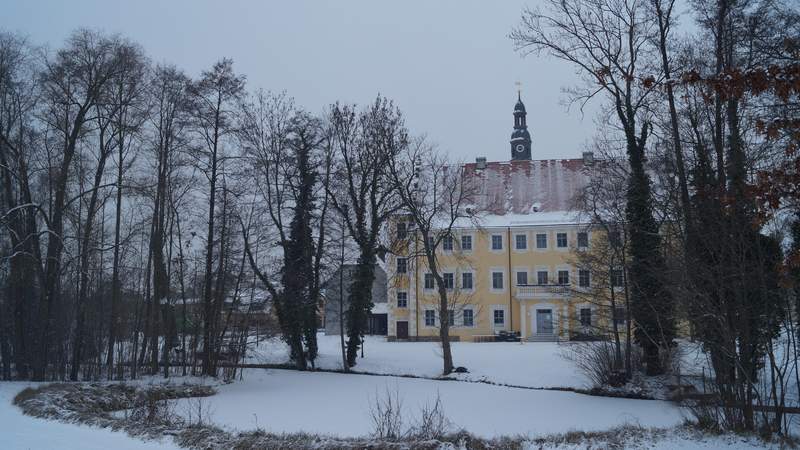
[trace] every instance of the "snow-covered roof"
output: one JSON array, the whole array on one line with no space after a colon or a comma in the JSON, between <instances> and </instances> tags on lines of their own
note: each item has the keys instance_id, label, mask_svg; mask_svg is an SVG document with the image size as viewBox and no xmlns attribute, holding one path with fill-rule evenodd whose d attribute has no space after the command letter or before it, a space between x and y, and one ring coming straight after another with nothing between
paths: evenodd
<instances>
[{"instance_id":1,"label":"snow-covered roof","mask_svg":"<svg viewBox=\"0 0 800 450\"><path fill-rule=\"evenodd\" d=\"M371 311L372 314L384 314L388 313L388 304L387 302L383 302L381 303L374 303L372 308Z\"/></svg>"},{"instance_id":2,"label":"snow-covered roof","mask_svg":"<svg viewBox=\"0 0 800 450\"><path fill-rule=\"evenodd\" d=\"M476 163L465 163L465 174L478 184L475 202L478 209L483 212L480 222L484 227L501 226L549 225L573 224L578 222L578 216L572 209L576 195L588 184L590 175L583 158L576 159L503 161L499 162L487 162L485 168L478 168Z\"/></svg>"}]
</instances>

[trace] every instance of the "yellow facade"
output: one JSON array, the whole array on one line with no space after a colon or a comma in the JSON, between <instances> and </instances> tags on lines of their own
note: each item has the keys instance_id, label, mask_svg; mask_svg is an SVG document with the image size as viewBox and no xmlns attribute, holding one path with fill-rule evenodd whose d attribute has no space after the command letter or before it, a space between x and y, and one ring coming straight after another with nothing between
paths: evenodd
<instances>
[{"instance_id":1,"label":"yellow facade","mask_svg":"<svg viewBox=\"0 0 800 450\"><path fill-rule=\"evenodd\" d=\"M597 305L586 301L586 297L575 293L590 289L582 285L580 276L588 277L591 284L591 273L574 268L575 252L588 250L600 240L600 233L575 223L475 228L454 230L452 246L444 240L437 248L437 261L443 276L453 282L447 291L452 315L450 335L466 341L479 340L502 331L518 332L525 340L549 340L570 338L582 328L581 313L586 323L602 320ZM426 280L427 267L420 243L410 238L395 241L393 252L388 261L389 299L388 333L391 337L414 339L436 338L439 332L438 312L439 297L432 279ZM579 235L582 240L582 246L578 247Z\"/></svg>"}]
</instances>

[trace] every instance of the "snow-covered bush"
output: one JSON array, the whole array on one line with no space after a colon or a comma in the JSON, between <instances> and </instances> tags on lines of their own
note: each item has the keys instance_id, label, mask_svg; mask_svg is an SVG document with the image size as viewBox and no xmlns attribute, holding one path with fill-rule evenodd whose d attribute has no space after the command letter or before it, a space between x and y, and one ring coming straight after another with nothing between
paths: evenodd
<instances>
[{"instance_id":1,"label":"snow-covered bush","mask_svg":"<svg viewBox=\"0 0 800 450\"><path fill-rule=\"evenodd\" d=\"M614 343L607 341L588 341L584 342L570 342L562 348L561 356L575 364L578 370L584 374L597 388L620 387L628 381L625 369L626 353L623 345L618 355ZM633 366L632 371L637 371L641 363L641 356L637 346L633 346L630 360Z\"/></svg>"}]
</instances>

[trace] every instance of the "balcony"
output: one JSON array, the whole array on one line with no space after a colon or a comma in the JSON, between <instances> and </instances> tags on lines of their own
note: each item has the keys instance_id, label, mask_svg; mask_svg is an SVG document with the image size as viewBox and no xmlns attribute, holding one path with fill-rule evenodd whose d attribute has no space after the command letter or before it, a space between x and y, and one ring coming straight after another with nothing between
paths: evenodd
<instances>
[{"instance_id":1,"label":"balcony","mask_svg":"<svg viewBox=\"0 0 800 450\"><path fill-rule=\"evenodd\" d=\"M531 299L557 297L566 297L570 295L570 285L518 285L516 288L516 297L520 299Z\"/></svg>"}]
</instances>

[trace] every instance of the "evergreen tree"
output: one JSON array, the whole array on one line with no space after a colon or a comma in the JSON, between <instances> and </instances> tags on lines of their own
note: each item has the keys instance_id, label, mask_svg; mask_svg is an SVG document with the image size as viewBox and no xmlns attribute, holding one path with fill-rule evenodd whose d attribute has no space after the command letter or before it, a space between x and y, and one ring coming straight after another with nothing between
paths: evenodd
<instances>
[{"instance_id":1,"label":"evergreen tree","mask_svg":"<svg viewBox=\"0 0 800 450\"><path fill-rule=\"evenodd\" d=\"M293 217L291 221L288 242L284 242L285 258L282 276L283 291L280 296L279 319L284 332L284 338L290 346L291 354L298 368L305 369L308 361L313 365L317 354L316 329L317 306L312 294L312 285L314 278L314 245L311 224L314 207L314 192L317 176L311 160L313 150L316 146L316 121L301 113L295 120L294 137L291 144L295 159L294 176L290 179L296 184L293 213Z\"/></svg>"},{"instance_id":2,"label":"evergreen tree","mask_svg":"<svg viewBox=\"0 0 800 450\"><path fill-rule=\"evenodd\" d=\"M674 302L661 277L665 271L665 264L661 250L661 238L658 225L653 216L650 179L644 168L644 145L649 127L645 124L639 137L633 136L628 139L628 159L630 167L630 175L626 197L626 218L628 223L630 246L630 260L629 275L631 294L631 315L635 323L635 339L644 351L647 374L652 375L663 373L660 351L672 345L675 333L674 314Z\"/></svg>"}]
</instances>

